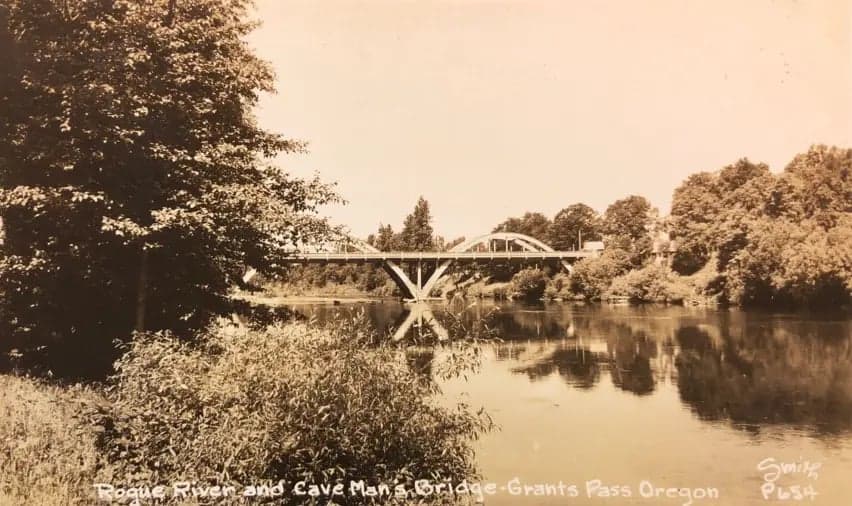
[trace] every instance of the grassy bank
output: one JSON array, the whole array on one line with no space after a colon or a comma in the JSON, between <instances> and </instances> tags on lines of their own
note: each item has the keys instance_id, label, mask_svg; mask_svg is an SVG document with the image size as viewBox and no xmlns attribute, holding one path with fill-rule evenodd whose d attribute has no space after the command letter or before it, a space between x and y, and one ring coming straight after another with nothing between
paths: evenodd
<instances>
[{"instance_id":1,"label":"grassy bank","mask_svg":"<svg viewBox=\"0 0 852 506\"><path fill-rule=\"evenodd\" d=\"M71 504L91 504L91 485L103 461L96 448L97 428L87 422L87 413L91 413L91 406L102 399L94 392L86 389L51 386L31 379L0 375L0 504L7 505L29 504L52 506L63 506Z\"/></svg>"},{"instance_id":2,"label":"grassy bank","mask_svg":"<svg viewBox=\"0 0 852 506\"><path fill-rule=\"evenodd\" d=\"M260 294L266 297L280 297L284 298L305 297L316 297L353 298L367 298L387 296L393 295L374 290L365 290L353 283L330 283L320 286L305 284L296 284L276 282L264 285Z\"/></svg>"},{"instance_id":3,"label":"grassy bank","mask_svg":"<svg viewBox=\"0 0 852 506\"><path fill-rule=\"evenodd\" d=\"M470 442L489 427L489 419L463 405L447 407L438 401L436 383L407 364L404 350L376 343L372 334L355 320L326 329L302 323L280 324L257 331L225 325L211 328L190 343L162 334L138 336L117 364L117 375L101 389L62 387L11 376L0 377L0 456L0 504L93 504L96 481L124 487L194 481L200 484L242 487L251 484L284 482L288 492L299 479L319 483L348 483L353 480L392 484L410 484L419 478L460 480L477 476ZM284 496L287 503L300 503L301 499Z\"/></svg>"}]
</instances>

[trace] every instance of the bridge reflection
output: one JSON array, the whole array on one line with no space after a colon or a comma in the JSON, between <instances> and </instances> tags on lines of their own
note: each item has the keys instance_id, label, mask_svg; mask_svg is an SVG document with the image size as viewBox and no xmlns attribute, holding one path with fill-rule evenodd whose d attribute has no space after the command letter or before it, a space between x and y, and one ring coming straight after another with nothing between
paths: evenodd
<instances>
[{"instance_id":1,"label":"bridge reflection","mask_svg":"<svg viewBox=\"0 0 852 506\"><path fill-rule=\"evenodd\" d=\"M421 302L405 304L398 324L394 326L397 329L393 332L392 339L399 342L409 336L409 332L413 332L418 341L426 340L433 337L441 341L445 341L449 340L449 332L439 320L435 316L429 304Z\"/></svg>"}]
</instances>

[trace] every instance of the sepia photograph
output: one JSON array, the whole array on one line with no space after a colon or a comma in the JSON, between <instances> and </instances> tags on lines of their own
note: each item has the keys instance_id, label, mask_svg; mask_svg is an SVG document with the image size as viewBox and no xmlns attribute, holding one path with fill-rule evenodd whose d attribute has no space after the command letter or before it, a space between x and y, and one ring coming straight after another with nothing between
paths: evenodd
<instances>
[{"instance_id":1,"label":"sepia photograph","mask_svg":"<svg viewBox=\"0 0 852 506\"><path fill-rule=\"evenodd\" d=\"M286 505L693 506L852 505L852 0L0 0L0 506Z\"/></svg>"}]
</instances>

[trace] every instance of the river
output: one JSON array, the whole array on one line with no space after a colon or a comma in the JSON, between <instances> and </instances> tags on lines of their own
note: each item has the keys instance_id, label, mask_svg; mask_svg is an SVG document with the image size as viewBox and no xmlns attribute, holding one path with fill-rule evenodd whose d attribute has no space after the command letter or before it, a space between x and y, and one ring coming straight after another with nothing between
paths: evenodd
<instances>
[{"instance_id":1,"label":"river","mask_svg":"<svg viewBox=\"0 0 852 506\"><path fill-rule=\"evenodd\" d=\"M481 358L479 366L462 377L441 380L444 399L485 408L499 428L475 442L483 484L494 483L494 494L485 498L486 504L672 504L744 505L802 503L837 506L852 504L852 323L847 315L795 314L653 306L642 307L562 304L527 305L480 302L456 309L464 322L483 322L499 340L477 343ZM406 339L453 332L454 324L443 304L414 309L388 301L382 303L330 305L312 304L292 306L302 313L324 321L336 313L363 309L376 327L393 334L401 324L409 325ZM433 351L421 347L421 358L411 364L430 375L431 360L443 353L439 346Z\"/></svg>"}]
</instances>

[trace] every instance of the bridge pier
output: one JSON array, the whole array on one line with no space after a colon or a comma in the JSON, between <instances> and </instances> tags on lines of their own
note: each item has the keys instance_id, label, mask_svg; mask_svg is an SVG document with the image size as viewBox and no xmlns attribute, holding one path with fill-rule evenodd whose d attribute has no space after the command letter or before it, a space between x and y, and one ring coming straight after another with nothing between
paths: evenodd
<instances>
[{"instance_id":1,"label":"bridge pier","mask_svg":"<svg viewBox=\"0 0 852 506\"><path fill-rule=\"evenodd\" d=\"M429 293L425 289L425 283L423 271L423 262L419 259L414 267L413 280L406 276L405 279L395 279L398 285L408 297L404 297L407 302L418 303L423 301L429 298ZM403 277L405 272L411 273L411 269L403 269Z\"/></svg>"}]
</instances>

